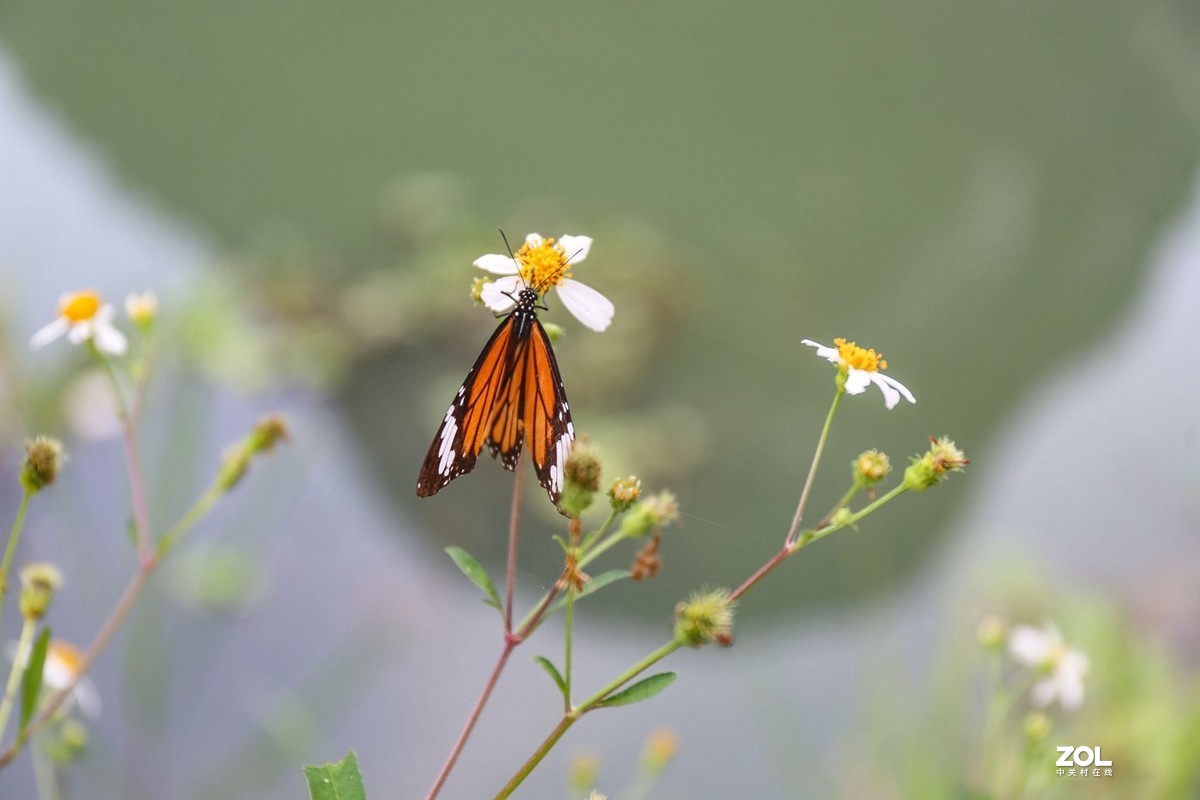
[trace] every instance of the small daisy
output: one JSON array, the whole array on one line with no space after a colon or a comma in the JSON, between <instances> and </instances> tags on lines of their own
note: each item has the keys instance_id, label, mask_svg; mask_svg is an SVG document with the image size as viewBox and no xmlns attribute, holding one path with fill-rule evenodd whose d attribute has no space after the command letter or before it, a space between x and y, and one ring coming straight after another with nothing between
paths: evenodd
<instances>
[{"instance_id":1,"label":"small daisy","mask_svg":"<svg viewBox=\"0 0 1200 800\"><path fill-rule=\"evenodd\" d=\"M544 238L539 234L531 232L513 257L501 254L484 255L472 262L476 267L504 276L484 286L481 291L481 299L488 308L499 313L507 312L516 304L514 299L521 289L527 286L543 292L555 287L564 306L586 326L597 331L604 331L612 321L614 310L613 304L599 292L570 278L570 268L586 259L592 243L591 236L564 235L558 238Z\"/></svg>"},{"instance_id":2,"label":"small daisy","mask_svg":"<svg viewBox=\"0 0 1200 800\"><path fill-rule=\"evenodd\" d=\"M844 385L845 391L852 395L860 394L872 383L879 387L884 396L886 408L891 409L895 407L902 396L911 403L916 403L915 398L905 386L880 371L887 368L887 363L876 351L859 347L853 342L848 342L841 337L834 340L835 347L829 347L808 339L803 339L803 344L816 348L817 355L839 365L839 369L843 370L847 373Z\"/></svg>"},{"instance_id":3,"label":"small daisy","mask_svg":"<svg viewBox=\"0 0 1200 800\"><path fill-rule=\"evenodd\" d=\"M158 304L157 296L152 291L147 291L140 294L136 293L128 295L125 300L125 306L126 314L131 321L140 328L145 329L151 326L155 320L157 314Z\"/></svg>"},{"instance_id":4,"label":"small daisy","mask_svg":"<svg viewBox=\"0 0 1200 800\"><path fill-rule=\"evenodd\" d=\"M1081 706L1084 695L1083 677L1089 669L1089 660L1085 654L1066 645L1058 629L1050 622L1040 629L1024 625L1014 627L1009 636L1008 647L1010 653L1016 660L1029 667L1047 674L1046 678L1037 682L1031 690L1031 700L1036 707L1046 707L1058 699L1064 710L1073 711Z\"/></svg>"},{"instance_id":5,"label":"small daisy","mask_svg":"<svg viewBox=\"0 0 1200 800\"><path fill-rule=\"evenodd\" d=\"M52 692L66 688L79 673L83 659L83 653L71 643L53 638L47 648L43 669L43 688ZM69 708L71 704L77 703L84 714L93 718L99 716L102 706L99 694L93 682L84 674L71 691L65 702L64 707ZM15 658L15 646L9 646L9 659ZM21 660L22 670L27 657L27 653Z\"/></svg>"},{"instance_id":6,"label":"small daisy","mask_svg":"<svg viewBox=\"0 0 1200 800\"><path fill-rule=\"evenodd\" d=\"M111 324L115 311L111 305L103 304L99 295L92 290L85 290L64 296L60 299L57 319L34 334L30 343L35 350L61 337L65 334L72 343L77 344L92 341L100 352L110 355L122 355L127 350L127 342L124 335Z\"/></svg>"}]
</instances>

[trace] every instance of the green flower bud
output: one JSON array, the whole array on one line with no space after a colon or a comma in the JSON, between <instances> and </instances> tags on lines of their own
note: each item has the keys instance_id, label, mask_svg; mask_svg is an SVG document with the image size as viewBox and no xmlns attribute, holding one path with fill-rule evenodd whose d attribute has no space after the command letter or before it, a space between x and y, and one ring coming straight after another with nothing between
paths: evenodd
<instances>
[{"instance_id":1,"label":"green flower bud","mask_svg":"<svg viewBox=\"0 0 1200 800\"><path fill-rule=\"evenodd\" d=\"M679 520L678 504L674 494L668 491L662 491L637 503L623 519L620 534L628 538L638 538Z\"/></svg>"},{"instance_id":2,"label":"green flower bud","mask_svg":"<svg viewBox=\"0 0 1200 800\"><path fill-rule=\"evenodd\" d=\"M675 610L675 639L679 642L695 648L702 645L716 642L723 644L732 641L733 608L734 604L729 599L729 591L724 589L711 590L713 591L693 593L688 600L678 604Z\"/></svg>"},{"instance_id":3,"label":"green flower bud","mask_svg":"<svg viewBox=\"0 0 1200 800\"><path fill-rule=\"evenodd\" d=\"M640 495L641 485L640 479L631 475L614 481L608 493L613 510L620 512L627 511Z\"/></svg>"},{"instance_id":4,"label":"green flower bud","mask_svg":"<svg viewBox=\"0 0 1200 800\"><path fill-rule=\"evenodd\" d=\"M21 466L19 477L22 486L27 493L32 494L53 483L66 458L62 444L56 439L40 435L26 444L26 456Z\"/></svg>"},{"instance_id":5,"label":"green flower bud","mask_svg":"<svg viewBox=\"0 0 1200 800\"><path fill-rule=\"evenodd\" d=\"M938 438L930 437L932 444L930 448L925 454L913 457L905 473L904 484L906 489L920 492L938 484L951 472L958 472L963 470L969 461L950 438L945 436Z\"/></svg>"},{"instance_id":6,"label":"green flower bud","mask_svg":"<svg viewBox=\"0 0 1200 800\"><path fill-rule=\"evenodd\" d=\"M37 620L43 618L51 603L55 592L62 584L62 573L51 564L35 563L24 567L19 574L23 587L20 602L21 613L27 619Z\"/></svg>"},{"instance_id":7,"label":"green flower bud","mask_svg":"<svg viewBox=\"0 0 1200 800\"><path fill-rule=\"evenodd\" d=\"M891 472L890 462L886 454L882 453L875 449L871 449L860 454L853 463L853 477L856 487L866 488L879 482Z\"/></svg>"},{"instance_id":8,"label":"green flower bud","mask_svg":"<svg viewBox=\"0 0 1200 800\"><path fill-rule=\"evenodd\" d=\"M576 518L591 505L599 488L602 468L598 450L584 438L574 441L564 467L564 486L559 506L569 517Z\"/></svg>"}]
</instances>

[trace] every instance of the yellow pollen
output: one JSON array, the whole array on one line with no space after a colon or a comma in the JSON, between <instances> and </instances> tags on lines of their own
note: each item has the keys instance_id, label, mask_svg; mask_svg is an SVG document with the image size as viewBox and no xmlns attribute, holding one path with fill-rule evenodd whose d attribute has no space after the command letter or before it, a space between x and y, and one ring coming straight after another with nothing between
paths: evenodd
<instances>
[{"instance_id":1,"label":"yellow pollen","mask_svg":"<svg viewBox=\"0 0 1200 800\"><path fill-rule=\"evenodd\" d=\"M92 319L100 309L101 300L97 292L86 290L67 296L59 303L59 314L74 324Z\"/></svg>"},{"instance_id":2,"label":"yellow pollen","mask_svg":"<svg viewBox=\"0 0 1200 800\"><path fill-rule=\"evenodd\" d=\"M520 274L525 284L541 292L558 285L570 275L567 255L553 238L545 238L539 246L533 247L526 243L514 254L520 266Z\"/></svg>"},{"instance_id":3,"label":"yellow pollen","mask_svg":"<svg viewBox=\"0 0 1200 800\"><path fill-rule=\"evenodd\" d=\"M83 658L83 653L75 646L67 642L59 640L52 640L48 646L47 659L56 659L70 675L78 674Z\"/></svg>"},{"instance_id":4,"label":"yellow pollen","mask_svg":"<svg viewBox=\"0 0 1200 800\"><path fill-rule=\"evenodd\" d=\"M843 338L835 338L834 343L838 350L840 361L851 368L869 372L874 372L887 368L887 362L874 349L865 349L858 346L853 342L848 342Z\"/></svg>"}]
</instances>

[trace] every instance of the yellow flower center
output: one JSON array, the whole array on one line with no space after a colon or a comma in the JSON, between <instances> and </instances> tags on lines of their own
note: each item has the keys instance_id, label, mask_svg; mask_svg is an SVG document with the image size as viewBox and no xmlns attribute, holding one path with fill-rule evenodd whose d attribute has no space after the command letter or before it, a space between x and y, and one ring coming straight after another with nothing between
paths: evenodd
<instances>
[{"instance_id":1,"label":"yellow flower center","mask_svg":"<svg viewBox=\"0 0 1200 800\"><path fill-rule=\"evenodd\" d=\"M869 372L874 372L887 368L887 362L874 349L865 349L858 346L853 342L848 342L843 338L835 338L834 343L838 350L841 363L851 368Z\"/></svg>"},{"instance_id":2,"label":"yellow flower center","mask_svg":"<svg viewBox=\"0 0 1200 800\"><path fill-rule=\"evenodd\" d=\"M65 297L59 304L59 314L72 323L84 322L93 318L101 307L101 300L97 292L86 290Z\"/></svg>"},{"instance_id":3,"label":"yellow flower center","mask_svg":"<svg viewBox=\"0 0 1200 800\"><path fill-rule=\"evenodd\" d=\"M569 271L568 256L554 238L545 238L539 246L533 248L526 242L515 254L524 284L541 292L558 285L570 275Z\"/></svg>"},{"instance_id":4,"label":"yellow flower center","mask_svg":"<svg viewBox=\"0 0 1200 800\"><path fill-rule=\"evenodd\" d=\"M75 646L67 642L59 640L52 640L48 647L47 658L57 660L69 674L73 676L79 673L83 658L83 653Z\"/></svg>"}]
</instances>

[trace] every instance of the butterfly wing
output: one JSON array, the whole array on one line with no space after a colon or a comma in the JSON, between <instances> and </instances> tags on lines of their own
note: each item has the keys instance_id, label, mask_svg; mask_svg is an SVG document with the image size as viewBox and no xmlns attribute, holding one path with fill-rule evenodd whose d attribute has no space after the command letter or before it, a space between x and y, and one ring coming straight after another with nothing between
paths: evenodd
<instances>
[{"instance_id":1,"label":"butterfly wing","mask_svg":"<svg viewBox=\"0 0 1200 800\"><path fill-rule=\"evenodd\" d=\"M418 477L417 494L421 497L432 496L456 477L468 473L474 468L478 454L487 438L499 399L511 391L514 338L514 317L510 314L497 328L485 346L453 399L431 444Z\"/></svg>"},{"instance_id":2,"label":"butterfly wing","mask_svg":"<svg viewBox=\"0 0 1200 800\"><path fill-rule=\"evenodd\" d=\"M523 316L521 310L510 314L491 337L451 404L427 454L416 486L419 497L431 496L455 478L472 470L484 443L509 471L515 470L526 439L540 484L557 506L564 482L564 466L574 435L569 406L554 354L544 330L531 310Z\"/></svg>"}]
</instances>

